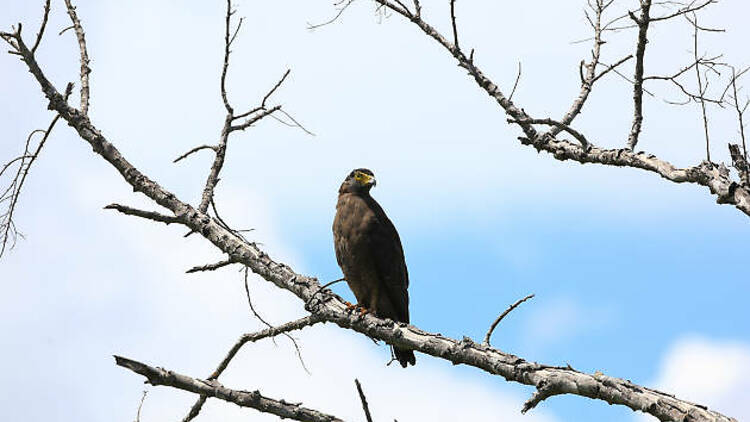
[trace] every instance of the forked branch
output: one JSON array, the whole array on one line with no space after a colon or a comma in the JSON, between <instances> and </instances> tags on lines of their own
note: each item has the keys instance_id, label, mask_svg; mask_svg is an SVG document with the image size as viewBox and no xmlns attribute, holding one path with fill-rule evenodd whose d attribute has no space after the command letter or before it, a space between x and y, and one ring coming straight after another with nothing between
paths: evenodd
<instances>
[{"instance_id":1,"label":"forked branch","mask_svg":"<svg viewBox=\"0 0 750 422\"><path fill-rule=\"evenodd\" d=\"M603 375L582 373L568 366L554 366L535 363L490 347L478 344L467 338L458 340L423 331L416 327L357 313L350 313L343 299L322 288L317 279L297 273L287 265L274 261L254 243L250 243L237 236L217 219L181 200L133 166L81 111L70 106L48 79L19 35L1 33L22 58L41 87L49 103L49 108L57 112L95 152L112 165L129 185L172 213L181 224L208 240L231 259L244 265L269 282L296 295L315 317L398 347L410 349L458 364L465 364L502 377L507 380L533 386L545 397L558 394L574 394L625 406L651 414L662 420L680 420L733 421L733 419L668 394L635 385L628 381ZM619 160L626 160L622 165L645 168L681 181L691 181L709 186L718 191L725 188L717 183L727 179L727 171L710 163L695 168L677 169L650 156L617 150L604 150L594 147L588 150L569 142L548 137L540 138L530 123L524 121L529 116L516 106L461 52L455 49L433 28L400 7L394 7L397 13L412 16L411 20L444 46L475 79L518 123L529 137L522 141L541 149L553 151L563 159L567 158L618 165ZM310 420L337 420L333 416L252 393L230 390L214 381L198 380L120 357L117 363L147 377L152 384L170 386L260 409L288 418L301 418L301 413ZM731 202L742 189L737 188L724 199Z\"/></svg>"}]
</instances>

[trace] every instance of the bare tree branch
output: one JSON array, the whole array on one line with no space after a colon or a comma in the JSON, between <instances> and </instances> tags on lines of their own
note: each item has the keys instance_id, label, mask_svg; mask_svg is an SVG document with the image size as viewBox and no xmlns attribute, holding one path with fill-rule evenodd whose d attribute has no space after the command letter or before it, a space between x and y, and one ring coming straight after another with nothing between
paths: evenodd
<instances>
[{"instance_id":1,"label":"bare tree branch","mask_svg":"<svg viewBox=\"0 0 750 422\"><path fill-rule=\"evenodd\" d=\"M696 64L695 69L699 94L699 102L701 106L706 145L706 159L709 163L711 161L710 152L710 145L708 119L706 112L705 95L705 91L708 87L708 82L706 82L705 89L702 81L701 74L698 64ZM698 37L699 27L697 17L693 12L693 20L687 19L694 25L693 42L695 63L699 62L698 53Z\"/></svg>"},{"instance_id":2,"label":"bare tree branch","mask_svg":"<svg viewBox=\"0 0 750 422\"><path fill-rule=\"evenodd\" d=\"M498 324L502 321L504 317L524 302L534 297L534 294L530 294L530 295L518 300L497 317L488 330L484 338L483 345L490 346L490 340L491 336Z\"/></svg>"},{"instance_id":3,"label":"bare tree branch","mask_svg":"<svg viewBox=\"0 0 750 422\"><path fill-rule=\"evenodd\" d=\"M338 2L337 1L336 6L339 6L337 13L333 17L328 20L318 24L313 24L307 23L307 30L313 30L330 24L338 20L349 6L355 1L353 0L342 0Z\"/></svg>"},{"instance_id":4,"label":"bare tree branch","mask_svg":"<svg viewBox=\"0 0 750 422\"><path fill-rule=\"evenodd\" d=\"M31 132L27 138L23 154L11 160L5 164L0 172L0 177L9 168L18 162L18 168L8 187L0 196L0 203L7 202L9 207L0 215L0 258L4 255L10 241L10 247L13 247L19 234L16 228L13 218L25 182L31 168L47 141L60 116L56 115L51 122L46 130L37 129ZM44 134L32 153L31 149L31 141L33 136L39 133ZM66 102L71 93L73 85L69 83L66 87L65 94L63 98Z\"/></svg>"},{"instance_id":5,"label":"bare tree branch","mask_svg":"<svg viewBox=\"0 0 750 422\"><path fill-rule=\"evenodd\" d=\"M587 150L590 148L590 144L587 140L584 135L572 128L566 124L548 118L542 119L533 119L529 118L531 119L527 119L522 123L539 124L547 125L551 126L559 131L566 131L580 142L581 146L582 147ZM508 123L521 123L514 119L508 119ZM553 136L551 132L548 136Z\"/></svg>"},{"instance_id":6,"label":"bare tree branch","mask_svg":"<svg viewBox=\"0 0 750 422\"><path fill-rule=\"evenodd\" d=\"M141 398L139 404L137 411L135 422L140 422L140 419L142 407L145 400L146 396L148 392L147 390L144 390Z\"/></svg>"},{"instance_id":7,"label":"bare tree branch","mask_svg":"<svg viewBox=\"0 0 750 422\"><path fill-rule=\"evenodd\" d=\"M454 41L453 43L456 50L460 50L458 38L458 34L456 22L455 11L455 0L450 0L451 23L452 25Z\"/></svg>"},{"instance_id":8,"label":"bare tree branch","mask_svg":"<svg viewBox=\"0 0 750 422\"><path fill-rule=\"evenodd\" d=\"M365 416L367 422L373 422L369 407L367 400L360 383L358 379L355 378L355 384L360 398Z\"/></svg>"},{"instance_id":9,"label":"bare tree branch","mask_svg":"<svg viewBox=\"0 0 750 422\"><path fill-rule=\"evenodd\" d=\"M230 259L220 261L216 263L208 264L201 266L196 266L191 268L186 271L186 273L191 273L209 271L213 271L226 266L236 263L236 262Z\"/></svg>"},{"instance_id":10,"label":"bare tree branch","mask_svg":"<svg viewBox=\"0 0 750 422\"><path fill-rule=\"evenodd\" d=\"M708 187L711 193L717 196L717 203L734 205L738 209L750 217L750 189L742 187L735 189L726 167L709 163L703 163L684 169L674 167L672 164L653 155L633 152L632 147L621 149L605 149L594 147L586 148L567 141L537 133L532 124L533 118L506 98L495 83L491 80L468 58L432 26L423 20L403 11L388 0L374 0L379 4L401 15L442 46L458 61L459 66L467 70L479 86L495 99L509 117L520 126L525 136L519 138L522 145L529 145L540 151L550 152L557 160L570 160L582 163L594 163L612 166L633 167L656 173L668 180L678 183L688 182ZM636 57L638 63L638 51L645 55L646 29L639 31L638 45L643 44L642 48L637 48ZM646 92L641 80L637 89L634 88L634 100L642 101L642 92ZM644 16L650 16L648 12L644 15L642 10L640 18L631 13L631 19L644 23ZM634 127L640 134L640 120L634 118ZM650 7L650 0L643 0L641 4L643 8Z\"/></svg>"},{"instance_id":11,"label":"bare tree branch","mask_svg":"<svg viewBox=\"0 0 750 422\"><path fill-rule=\"evenodd\" d=\"M697 415L706 420L728 421L732 419L668 395L639 387L627 381L605 376L584 374L567 368L536 364L496 350L477 345L467 340L459 341L424 332L412 326L404 326L368 315L350 314L343 300L324 290L306 306L327 321L402 348L408 348L458 363L463 363L502 376L508 380L536 386L553 385L556 391L604 400L610 403L625 405L635 410L641 410L663 419L678 419L688 414ZM321 286L316 279L295 273L289 266L275 262L255 245L243 242L209 216L185 203L153 181L128 162L88 119L82 119L79 111L67 105L41 71L22 41L18 45L25 61L48 97L51 108L57 111L95 151L116 168L135 191L142 192L158 204L172 211L181 222L204 237L229 256L247 266L255 273L278 286L291 292L306 303ZM603 150L593 148L586 156L607 156L606 160L636 160L641 165L664 166L658 160L620 150ZM705 164L706 168L676 169L670 166L659 170L675 178L700 178L719 170L709 164ZM549 140L549 144L571 154L581 154L582 148L566 141ZM750 214L750 200L744 202ZM708 183L723 179L714 176Z\"/></svg>"},{"instance_id":12,"label":"bare tree branch","mask_svg":"<svg viewBox=\"0 0 750 422\"><path fill-rule=\"evenodd\" d=\"M737 84L736 85L737 79L750 69L749 67L737 74L735 68L732 66L732 78L730 82L733 92L733 105L737 114L740 135L742 143L742 157L740 157L738 147L734 151L730 145L730 149L731 155L734 167L742 174L741 168L743 160L745 169L743 181L746 185L750 185L750 167L748 164L748 159L744 127L744 114L750 102L750 100L746 100L743 106L740 105Z\"/></svg>"},{"instance_id":13,"label":"bare tree branch","mask_svg":"<svg viewBox=\"0 0 750 422\"><path fill-rule=\"evenodd\" d=\"M233 390L225 387L215 380L205 380L197 379L171 371L160 368L156 368L136 361L119 356L114 356L117 365L128 369L146 377L149 384L156 386L168 386L210 397L214 397L245 407L252 408L265 413L273 414L280 417L301 421L328 422L341 421L339 418L319 411L303 407L299 404L274 399L263 396L259 391L249 391Z\"/></svg>"},{"instance_id":14,"label":"bare tree branch","mask_svg":"<svg viewBox=\"0 0 750 422\"><path fill-rule=\"evenodd\" d=\"M215 151L217 150L216 146L210 145L202 145L192 149L178 157L172 163L176 163L186 158L190 155L198 151L206 149L210 149Z\"/></svg>"},{"instance_id":15,"label":"bare tree branch","mask_svg":"<svg viewBox=\"0 0 750 422\"><path fill-rule=\"evenodd\" d=\"M48 20L50 9L50 0L45 0L44 13L41 25L34 44L31 49L32 54L35 53L42 39Z\"/></svg>"},{"instance_id":16,"label":"bare tree branch","mask_svg":"<svg viewBox=\"0 0 750 422\"><path fill-rule=\"evenodd\" d=\"M750 165L748 162L745 154L740 153L739 145L729 144L730 155L732 160L732 165L737 171L743 184L747 186L750 185Z\"/></svg>"},{"instance_id":17,"label":"bare tree branch","mask_svg":"<svg viewBox=\"0 0 750 422\"><path fill-rule=\"evenodd\" d=\"M691 4L685 7L681 8L673 13L664 16L656 17L652 17L651 22L660 21L671 19L680 16L689 14L699 10L709 5L718 2L715 0L708 0L697 6L693 6L691 5L697 2L693 1Z\"/></svg>"},{"instance_id":18,"label":"bare tree branch","mask_svg":"<svg viewBox=\"0 0 750 422\"><path fill-rule=\"evenodd\" d=\"M525 409L531 408L544 398L560 394L574 394L625 406L651 414L662 420L683 420L732 421L732 419L698 405L678 399L668 394L635 385L628 381L599 373L586 374L569 367L550 366L532 362L474 342L470 339L457 340L425 332L413 326L377 318L369 314L351 313L341 298L321 288L317 279L296 273L289 266L274 261L254 244L244 241L202 210L193 207L149 178L124 158L117 148L109 142L82 112L68 105L64 98L47 79L21 37L20 30L14 34L0 33L16 50L40 85L49 103L49 108L57 112L94 150L114 167L131 187L172 212L180 223L207 239L230 258L245 265L256 274L299 297L310 312L325 321L401 348L411 349L459 364L466 364L513 381L536 387L540 398L530 400ZM558 159L574 159L580 162L594 162L643 168L678 182L687 181L707 186L724 201L733 203L750 215L750 197L746 189L735 187L730 193L728 169L707 162L687 169L678 169L654 157L625 150L606 150L594 147L588 150L567 141L538 136L525 112L517 107L459 51L430 26L418 19L411 18L413 22L429 35L444 45L485 90L515 119L528 136L520 140L538 149L553 152ZM118 363L146 376L153 385L169 385L199 394L220 398L289 418L301 418L302 413L307 420L337 420L332 416L263 397L258 392L252 393L230 390L213 381L198 380L118 357ZM400 14L409 15L404 10L384 0L375 0Z\"/></svg>"},{"instance_id":19,"label":"bare tree branch","mask_svg":"<svg viewBox=\"0 0 750 422\"><path fill-rule=\"evenodd\" d=\"M602 15L611 2L605 4L603 0L595 0L595 7L593 6L595 17L594 21L590 21L594 31L594 44L592 50L592 60L589 64L582 63L586 68L586 75L581 77L581 91L569 110L561 119L559 124L555 124L549 132L552 137L554 137L567 127L569 127L572 122L581 111L597 79L610 70L606 70L597 76L596 72L600 57L601 51L601 45L604 43L601 36L602 32L601 25L601 21ZM581 145L587 146L589 144L584 140ZM610 69L615 67L625 60L613 65ZM582 135L575 137L581 141Z\"/></svg>"},{"instance_id":20,"label":"bare tree branch","mask_svg":"<svg viewBox=\"0 0 750 422\"><path fill-rule=\"evenodd\" d=\"M642 128L643 116L642 110L643 106L643 88L644 60L647 43L647 34L651 20L650 14L651 0L643 0L639 3L641 12L639 18L633 13L629 11L629 15L639 28L635 55L636 61L635 70L633 78L634 84L633 92L634 114L633 121L630 133L628 137L627 148L632 151L638 143L638 139Z\"/></svg>"},{"instance_id":21,"label":"bare tree branch","mask_svg":"<svg viewBox=\"0 0 750 422\"><path fill-rule=\"evenodd\" d=\"M104 207L104 209L112 209L124 214L143 218L164 223L168 225L174 223L180 223L180 219L176 217L166 215L151 211L147 211L134 208L114 203Z\"/></svg>"},{"instance_id":22,"label":"bare tree branch","mask_svg":"<svg viewBox=\"0 0 750 422\"><path fill-rule=\"evenodd\" d=\"M66 7L75 31L79 46L81 67L80 70L81 92L81 112L85 117L88 113L90 91L89 82L89 75L91 72L89 65L90 61L88 55L84 31L80 21L76 13L76 8L72 5L71 0L65 0Z\"/></svg>"},{"instance_id":23,"label":"bare tree branch","mask_svg":"<svg viewBox=\"0 0 750 422\"><path fill-rule=\"evenodd\" d=\"M237 341L228 352L225 357L207 379L210 381L217 379L223 372L242 347L249 342L254 342L266 338L272 338L280 334L285 334L291 331L299 330L306 327L311 326L323 321L322 317L315 315L311 315L276 327L270 327L260 332L244 334ZM197 416L206 400L207 395L201 395L191 408L182 422L189 422Z\"/></svg>"}]
</instances>

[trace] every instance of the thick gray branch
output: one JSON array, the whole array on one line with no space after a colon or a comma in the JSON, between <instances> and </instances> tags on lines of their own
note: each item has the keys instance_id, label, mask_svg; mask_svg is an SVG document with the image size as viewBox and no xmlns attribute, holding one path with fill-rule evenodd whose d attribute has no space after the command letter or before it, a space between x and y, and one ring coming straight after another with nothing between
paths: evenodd
<instances>
[{"instance_id":1,"label":"thick gray branch","mask_svg":"<svg viewBox=\"0 0 750 422\"><path fill-rule=\"evenodd\" d=\"M58 112L99 155L112 165L133 188L174 213L179 222L200 234L233 259L249 267L252 271L273 284L294 294L307 304L309 310L327 321L402 348L408 348L456 363L466 364L503 377L507 380L543 388L551 388L559 394L574 394L625 406L651 414L662 420L681 420L734 421L728 417L666 394L635 385L628 381L599 374L584 374L568 367L556 367L526 361L519 357L477 344L469 339L459 341L423 331L413 326L402 325L368 315L351 314L342 299L328 291L319 291L320 285L317 279L296 273L287 265L274 261L254 244L241 240L214 219L184 202L142 173L122 156L118 149L106 139L84 114L68 105L40 69L33 56L20 38L16 38L21 56L40 85L49 102L49 108ZM532 134L536 142L528 140L523 142L555 153L561 159L571 158L581 162L595 162L644 168L676 181L690 181L708 186L720 194L728 189L724 185L728 179L722 170L709 163L689 169L678 169L653 157L622 150L604 150L593 148L587 152L581 147L570 142L553 139L537 140L535 130L531 128L524 131ZM496 99L514 117L523 119L528 116L513 105L491 84L486 88L489 93L497 93ZM736 201L750 215L750 195L744 190L736 188L733 197L726 199ZM481 80L481 73L474 76Z\"/></svg>"},{"instance_id":2,"label":"thick gray branch","mask_svg":"<svg viewBox=\"0 0 750 422\"><path fill-rule=\"evenodd\" d=\"M531 145L539 151L547 151L560 160L570 160L582 163L587 163L638 168L657 173L667 180L678 183L688 182L706 186L717 198L717 203L733 205L750 217L750 188L736 186L722 166L709 163L702 163L696 166L684 169L676 168L669 162L641 152L635 153L629 149L602 149L594 147L588 149L564 140L559 140L545 134L538 134L529 122L534 120L524 111L508 100L494 83L468 58L433 27L414 14L406 12L387 0L374 0L379 4L385 6L404 17L419 27L425 34L439 43L459 62L459 66L466 69L480 87L493 97L513 121L517 122L526 136L520 138L522 145ZM641 51L645 53L646 29L638 41L644 43ZM645 7L650 7L650 0L644 0L640 3ZM637 129L640 134L640 121Z\"/></svg>"},{"instance_id":3,"label":"thick gray branch","mask_svg":"<svg viewBox=\"0 0 750 422\"><path fill-rule=\"evenodd\" d=\"M172 387L202 395L213 397L245 407L256 409L262 412L276 415L280 417L301 421L326 422L342 421L339 418L319 411L303 407L299 404L289 403L283 400L276 400L264 396L258 391L249 391L233 390L225 387L215 380L209 381L194 378L161 368L156 368L133 360L118 356L114 356L117 364L146 377L149 384L156 386L162 385Z\"/></svg>"}]
</instances>

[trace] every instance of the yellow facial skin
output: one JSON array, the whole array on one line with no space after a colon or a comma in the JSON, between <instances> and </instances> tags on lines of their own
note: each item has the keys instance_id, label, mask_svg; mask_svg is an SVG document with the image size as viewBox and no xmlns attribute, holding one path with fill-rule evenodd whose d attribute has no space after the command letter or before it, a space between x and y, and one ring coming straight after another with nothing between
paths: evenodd
<instances>
[{"instance_id":1,"label":"yellow facial skin","mask_svg":"<svg viewBox=\"0 0 750 422\"><path fill-rule=\"evenodd\" d=\"M364 186L372 184L374 184L375 180L375 178L365 173L360 172L356 172L354 176L355 180L360 184Z\"/></svg>"}]
</instances>

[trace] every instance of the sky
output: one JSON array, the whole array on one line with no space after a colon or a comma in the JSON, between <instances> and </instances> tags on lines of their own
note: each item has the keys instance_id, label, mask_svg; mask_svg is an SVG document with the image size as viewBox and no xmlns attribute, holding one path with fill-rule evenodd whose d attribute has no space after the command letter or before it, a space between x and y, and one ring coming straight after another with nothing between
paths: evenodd
<instances>
[{"instance_id":1,"label":"sky","mask_svg":"<svg viewBox=\"0 0 750 422\"><path fill-rule=\"evenodd\" d=\"M253 228L249 235L275 258L323 281L339 279L330 230L338 186L352 168L369 167L379 179L373 193L399 229L409 270L412 323L425 330L480 341L492 320L512 302L533 292L537 296L510 314L496 330L492 345L530 360L596 371L673 393L742 420L750 418L750 404L740 396L750 388L750 337L746 267L750 229L746 216L731 206L718 206L706 188L671 183L639 170L560 162L519 144L499 107L433 42L397 16L379 15L370 1L356 1L336 23L311 31L307 24L323 22L337 12L331 1L238 1L236 7L245 20L233 50L228 78L229 97L236 109L253 108L288 68L292 73L273 98L315 135L267 119L232 138L215 200L225 220L236 228ZM240 334L264 328L248 311L241 272L232 267L205 274L184 274L187 268L223 259L216 249L199 237L182 238L186 230L120 215L101 208L112 202L156 210L64 124L58 125L27 180L15 220L25 236L0 262L0 333L2 337L0 403L8 420L134 420L142 390L147 389L141 421L181 419L196 397L173 389L144 386L141 377L114 365L113 353L197 377L207 377ZM133 164L184 200L196 204L213 157L203 152L174 165L172 160L192 147L217 141L224 116L219 91L223 36L224 2L134 0L127 2L77 1L86 32L92 69L90 118ZM260 391L352 420L364 420L352 380L361 379L376 420L585 421L655 420L624 408L575 396L554 396L523 416L519 411L534 389L418 353L415 368L386 367L388 349L358 335L325 324L296 333L309 374L301 367L287 338L247 345L220 379L227 387ZM476 48L475 62L508 93L521 62L523 72L513 100L535 116L562 116L579 91L578 62L589 54L590 44L572 42L588 37L583 2L534 0L523 2L456 2L461 45ZM670 85L653 83L644 99L646 118L639 147L679 166L696 165L704 156L703 129L698 105L672 106L663 101L683 99ZM35 81L14 56L0 55L1 160L17 156L30 130L47 126L52 116ZM600 81L576 124L591 142L606 147L624 146L632 114L632 92L628 82L613 74ZM745 6L723 1L702 14L701 23L727 30L701 36L701 50L740 67L747 64ZM78 53L74 33L56 34L69 24L60 1L54 1L48 32L37 54L46 72L59 88L78 77ZM679 20L651 28L646 72L669 74L690 62L692 42L689 26ZM252 275L251 296L259 312L273 324L305 315L299 300ZM726 141L737 141L737 124L729 110L709 109L713 160L727 160ZM22 22L29 41L41 17L41 2L0 0L1 26ZM248 409L210 400L198 420L277 420ZM626 54L635 42L633 30L607 34L602 59L610 64ZM448 2L422 1L424 17L445 32L450 31ZM617 1L610 16L617 16L636 2ZM345 284L333 290L351 299Z\"/></svg>"}]
</instances>

